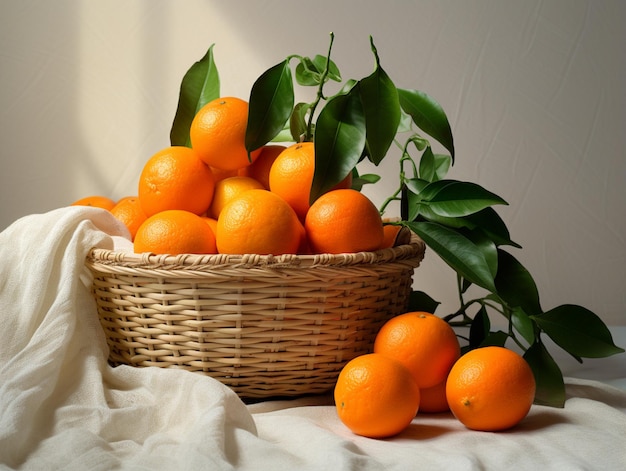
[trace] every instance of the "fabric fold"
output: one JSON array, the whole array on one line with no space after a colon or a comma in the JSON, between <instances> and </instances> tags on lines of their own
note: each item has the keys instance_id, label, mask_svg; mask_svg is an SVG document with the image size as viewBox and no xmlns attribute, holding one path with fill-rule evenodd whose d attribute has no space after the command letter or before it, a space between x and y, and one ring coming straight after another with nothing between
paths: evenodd
<instances>
[{"instance_id":1,"label":"fabric fold","mask_svg":"<svg viewBox=\"0 0 626 471\"><path fill-rule=\"evenodd\" d=\"M256 435L255 423L241 400L228 388L212 378L183 371L152 368L111 367L107 364L108 348L97 317L95 301L90 293L91 277L83 263L88 252L93 247L114 248L113 237L127 237L126 228L105 210L86 207L70 207L20 219L0 234L0 315L4 324L0 337L0 462L12 467L25 464L35 469L61 462L64 469L105 469L129 458L156 469L166 469L166 464L176 465L196 455L208 458L220 469L228 469L237 452L228 438L240 432L251 437Z\"/></svg>"}]
</instances>

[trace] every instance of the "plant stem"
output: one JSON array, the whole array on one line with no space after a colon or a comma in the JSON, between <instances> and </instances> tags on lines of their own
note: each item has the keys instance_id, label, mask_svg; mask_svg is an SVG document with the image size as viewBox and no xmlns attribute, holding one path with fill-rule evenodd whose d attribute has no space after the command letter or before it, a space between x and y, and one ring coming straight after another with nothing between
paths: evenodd
<instances>
[{"instance_id":1,"label":"plant stem","mask_svg":"<svg viewBox=\"0 0 626 471\"><path fill-rule=\"evenodd\" d=\"M313 120L316 108L322 99L324 99L323 91L323 87L325 83L327 76L329 72L331 52L334 39L334 33L330 32L330 42L326 59L326 65L319 84L316 98L310 107L309 116L305 138L306 141L311 141L313 137L312 127L313 125Z\"/></svg>"}]
</instances>

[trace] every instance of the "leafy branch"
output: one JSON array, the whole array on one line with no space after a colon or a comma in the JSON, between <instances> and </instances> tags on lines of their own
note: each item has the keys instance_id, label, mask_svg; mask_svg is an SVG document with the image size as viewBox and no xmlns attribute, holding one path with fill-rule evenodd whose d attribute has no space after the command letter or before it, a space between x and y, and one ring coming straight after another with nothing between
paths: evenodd
<instances>
[{"instance_id":1,"label":"leafy branch","mask_svg":"<svg viewBox=\"0 0 626 471\"><path fill-rule=\"evenodd\" d=\"M360 80L348 79L337 93L327 96L323 89L329 80L341 84L341 73L330 57L334 38L332 32L327 55L306 56L292 55L264 72L255 82L250 93L246 147L250 152L274 140L313 141L315 145L315 173L310 197L312 201L352 173L354 189L378 181L379 177L373 174L359 175L356 166L365 159L377 166L388 156L390 147L395 144L400 150L398 187L383 203L380 209L383 214L392 202L400 203L401 220L395 223L408 227L456 273L460 308L441 317L454 326L468 328L464 350L490 345L506 346L509 341L523 351L537 381L536 403L559 407L565 404L565 390L562 372L545 346L545 336L576 359L605 357L625 351L614 344L609 330L596 314L581 306L568 304L545 310L541 305L537 287L530 273L509 251L522 247L511 239L508 228L493 207L508 204L505 200L477 184L448 178L448 173L455 161L454 141L450 125L444 110L432 97L418 90L397 88L383 68L372 38L370 44L374 60L374 72ZM207 99L219 97L219 82L210 47L205 57L189 70L181 87L181 99L172 130L172 144L188 145L188 110L198 109ZM440 304L425 293L415 290L410 297L410 309L434 312ZM310 103L296 102L292 66L295 60L295 82L301 86L317 87L316 98ZM492 316L504 317L507 327L504 331L492 328ZM447 154L434 153L431 140L444 148ZM472 285L483 295L466 299Z\"/></svg>"}]
</instances>

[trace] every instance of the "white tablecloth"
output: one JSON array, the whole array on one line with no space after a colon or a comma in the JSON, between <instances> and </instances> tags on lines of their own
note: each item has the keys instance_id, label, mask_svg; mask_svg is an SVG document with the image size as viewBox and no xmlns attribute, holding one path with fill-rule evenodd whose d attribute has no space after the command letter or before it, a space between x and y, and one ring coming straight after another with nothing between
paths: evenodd
<instances>
[{"instance_id":1,"label":"white tablecloth","mask_svg":"<svg viewBox=\"0 0 626 471\"><path fill-rule=\"evenodd\" d=\"M209 377L178 370L122 367L112 368L106 363L107 349L88 288L90 281L84 267L84 257L91 246L113 247L114 239L126 232L107 212L91 208L68 208L22 218L0 234L0 371L0 469L34 469L93 470L126 469L175 470L215 469L270 470L479 470L626 470L626 355L586 361L581 365L564 354L556 355L566 377L567 401L563 409L533 406L528 416L513 430L496 433L469 431L449 414L418 415L404 432L390 439L376 440L353 435L338 419L330 395L244 404L232 391ZM626 346L626 326L611 328L617 345Z\"/></svg>"}]
</instances>

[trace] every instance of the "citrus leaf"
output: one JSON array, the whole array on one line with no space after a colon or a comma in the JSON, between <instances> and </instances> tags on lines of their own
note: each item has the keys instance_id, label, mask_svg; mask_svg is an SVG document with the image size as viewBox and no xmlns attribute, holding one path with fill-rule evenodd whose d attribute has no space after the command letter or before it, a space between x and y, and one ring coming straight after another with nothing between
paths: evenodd
<instances>
[{"instance_id":1,"label":"citrus leaf","mask_svg":"<svg viewBox=\"0 0 626 471\"><path fill-rule=\"evenodd\" d=\"M441 106L432 98L425 93L417 90L398 89L400 104L403 110L412 117L413 121L417 126L444 146L451 154L452 163L454 163L454 147L452 131L446 115Z\"/></svg>"},{"instance_id":2,"label":"citrus leaf","mask_svg":"<svg viewBox=\"0 0 626 471\"><path fill-rule=\"evenodd\" d=\"M413 121L410 115L405 112L401 108L401 116L397 131L397 133L406 133L411 131L412 129Z\"/></svg>"},{"instance_id":3,"label":"citrus leaf","mask_svg":"<svg viewBox=\"0 0 626 471\"><path fill-rule=\"evenodd\" d=\"M498 269L498 259L497 248L493 241L489 238L480 230L463 230L462 232L469 240L475 244L477 248L481 251L489 268L492 277L495 277Z\"/></svg>"},{"instance_id":4,"label":"citrus leaf","mask_svg":"<svg viewBox=\"0 0 626 471\"><path fill-rule=\"evenodd\" d=\"M220 84L218 71L215 64L213 54L214 43L201 59L193 64L188 70L184 76L181 84L177 109L170 133L170 141L173 146L190 146L189 130L192 122L199 109L209 102L220 97Z\"/></svg>"},{"instance_id":5,"label":"citrus leaf","mask_svg":"<svg viewBox=\"0 0 626 471\"><path fill-rule=\"evenodd\" d=\"M521 248L521 246L510 239L509 231L504 222L492 207L489 207L465 217L463 219L470 223L475 227L479 227L481 229L498 245L509 245L517 248Z\"/></svg>"},{"instance_id":6,"label":"citrus leaf","mask_svg":"<svg viewBox=\"0 0 626 471\"><path fill-rule=\"evenodd\" d=\"M568 304L559 306L542 314L531 316L541 329L560 347L572 355L580 357L593 358L601 358L624 352L624 350L614 344L611 333L605 324L595 313L581 306Z\"/></svg>"},{"instance_id":7,"label":"citrus leaf","mask_svg":"<svg viewBox=\"0 0 626 471\"><path fill-rule=\"evenodd\" d=\"M538 291L535 282L530 274L517 259L507 252L498 247L498 272L495 278L495 282L498 294L511 308L520 307L529 315L535 315L542 312L540 304Z\"/></svg>"},{"instance_id":8,"label":"citrus leaf","mask_svg":"<svg viewBox=\"0 0 626 471\"><path fill-rule=\"evenodd\" d=\"M481 343L480 347L493 346L505 347L506 341L509 339L509 335L500 330L495 332L489 332L485 339Z\"/></svg>"},{"instance_id":9,"label":"citrus leaf","mask_svg":"<svg viewBox=\"0 0 626 471\"><path fill-rule=\"evenodd\" d=\"M480 346L489 334L491 326L488 314L484 306L479 310L476 314L472 321L469 332L469 344L471 348L476 348Z\"/></svg>"},{"instance_id":10,"label":"citrus leaf","mask_svg":"<svg viewBox=\"0 0 626 471\"><path fill-rule=\"evenodd\" d=\"M328 60L326 56L321 55L317 54L313 59L313 63L318 71L323 72L326 68L328 63L328 69L327 73L326 78L332 80L336 82L341 82L342 78L339 69L334 61Z\"/></svg>"},{"instance_id":11,"label":"citrus leaf","mask_svg":"<svg viewBox=\"0 0 626 471\"><path fill-rule=\"evenodd\" d=\"M294 93L292 76L288 61L286 60L265 71L255 82L252 87L249 100L249 112L245 140L246 149L250 152L261 147L271 140L281 132L291 115L294 104Z\"/></svg>"},{"instance_id":12,"label":"citrus leaf","mask_svg":"<svg viewBox=\"0 0 626 471\"><path fill-rule=\"evenodd\" d=\"M432 222L436 222L450 228L456 229L463 228L474 229L476 226L470 222L463 218L451 218L440 216L432 211L428 205L419 203L417 196L409 196L410 205L412 202L415 216L408 220L415 220L419 217Z\"/></svg>"},{"instance_id":13,"label":"citrus leaf","mask_svg":"<svg viewBox=\"0 0 626 471\"><path fill-rule=\"evenodd\" d=\"M306 103L299 103L295 105L290 117L289 124L290 132L292 137L295 142L300 142L301 136L305 135L307 128L306 117L307 113L310 109L310 104Z\"/></svg>"},{"instance_id":14,"label":"citrus leaf","mask_svg":"<svg viewBox=\"0 0 626 471\"><path fill-rule=\"evenodd\" d=\"M408 311L421 311L430 313L434 314L437 308L441 303L437 301L424 292L420 291L412 291L409 298L409 302Z\"/></svg>"},{"instance_id":15,"label":"citrus leaf","mask_svg":"<svg viewBox=\"0 0 626 471\"><path fill-rule=\"evenodd\" d=\"M400 120L400 108L397 89L387 74L380 66L377 59L377 64L373 73L360 81L358 86L365 115L367 147L370 161L378 165L385 156L395 137Z\"/></svg>"},{"instance_id":16,"label":"citrus leaf","mask_svg":"<svg viewBox=\"0 0 626 471\"><path fill-rule=\"evenodd\" d=\"M495 292L494 280L488 263L485 259L482 250L466 237L454 230L432 222L408 222L407 226L412 230L453 269L463 277L475 284L490 291Z\"/></svg>"},{"instance_id":17,"label":"citrus leaf","mask_svg":"<svg viewBox=\"0 0 626 471\"><path fill-rule=\"evenodd\" d=\"M421 179L431 182L442 180L446 175L450 167L451 162L451 158L449 155L433 154L432 149L429 145L424 151L420 160L419 167L419 175Z\"/></svg>"},{"instance_id":18,"label":"citrus leaf","mask_svg":"<svg viewBox=\"0 0 626 471\"><path fill-rule=\"evenodd\" d=\"M352 183L351 188L361 192L363 186L366 184L373 184L379 181L382 178L378 175L374 174L365 174L359 175L357 169L353 169Z\"/></svg>"},{"instance_id":19,"label":"citrus leaf","mask_svg":"<svg viewBox=\"0 0 626 471\"><path fill-rule=\"evenodd\" d=\"M529 316L525 313L521 307L516 307L512 309L511 316L511 321L514 327L527 342L531 346L535 341L535 328L533 322Z\"/></svg>"},{"instance_id":20,"label":"citrus leaf","mask_svg":"<svg viewBox=\"0 0 626 471\"><path fill-rule=\"evenodd\" d=\"M474 183L449 180L440 180L431 183L422 193L427 201L432 211L441 216L450 217L461 217L473 214L486 208L496 204L507 204L503 199L493 193Z\"/></svg>"},{"instance_id":21,"label":"citrus leaf","mask_svg":"<svg viewBox=\"0 0 626 471\"><path fill-rule=\"evenodd\" d=\"M315 168L310 197L311 202L341 181L349 174L358 162L365 146L365 119L359 95L355 87L345 94L336 95L327 102L317 119L314 137L315 153Z\"/></svg>"},{"instance_id":22,"label":"citrus leaf","mask_svg":"<svg viewBox=\"0 0 626 471\"><path fill-rule=\"evenodd\" d=\"M536 390L534 403L554 407L563 408L565 403L565 387L562 373L557 364L542 343L538 341L531 345L523 356L529 365L535 378L536 386Z\"/></svg>"},{"instance_id":23,"label":"citrus leaf","mask_svg":"<svg viewBox=\"0 0 626 471\"><path fill-rule=\"evenodd\" d=\"M295 75L296 81L299 85L306 86L313 86L317 85L321 82L321 78L323 70L318 70L312 60L308 57L302 57L296 67L295 71Z\"/></svg>"},{"instance_id":24,"label":"citrus leaf","mask_svg":"<svg viewBox=\"0 0 626 471\"><path fill-rule=\"evenodd\" d=\"M309 57L301 57L299 62L296 67L295 72L296 81L299 85L306 86L317 86L321 84L322 80L327 81L330 79L340 83L341 79L341 76L338 68L332 60L328 61L328 70L324 77L324 73L327 65L327 57L320 55L316 55L312 61Z\"/></svg>"}]
</instances>

